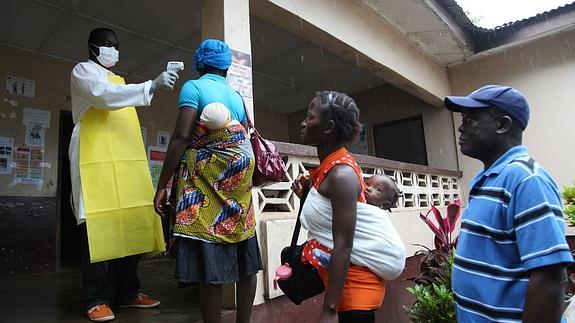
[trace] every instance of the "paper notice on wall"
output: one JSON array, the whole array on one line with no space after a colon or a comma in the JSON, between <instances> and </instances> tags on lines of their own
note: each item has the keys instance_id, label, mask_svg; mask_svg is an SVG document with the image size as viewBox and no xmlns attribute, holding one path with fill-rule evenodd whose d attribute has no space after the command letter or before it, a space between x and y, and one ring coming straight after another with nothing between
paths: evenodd
<instances>
[{"instance_id":1,"label":"paper notice on wall","mask_svg":"<svg viewBox=\"0 0 575 323\"><path fill-rule=\"evenodd\" d=\"M166 149L163 147L158 147L148 146L148 156L150 171L154 188L156 188L158 183L161 172L166 155Z\"/></svg>"},{"instance_id":2,"label":"paper notice on wall","mask_svg":"<svg viewBox=\"0 0 575 323\"><path fill-rule=\"evenodd\" d=\"M14 139L9 137L0 137L0 175L11 174L12 170L13 151L13 147Z\"/></svg>"},{"instance_id":3,"label":"paper notice on wall","mask_svg":"<svg viewBox=\"0 0 575 323\"><path fill-rule=\"evenodd\" d=\"M5 93L13 95L25 96L34 98L35 94L35 81L27 79L14 77L8 75L6 79L6 89Z\"/></svg>"},{"instance_id":4,"label":"paper notice on wall","mask_svg":"<svg viewBox=\"0 0 575 323\"><path fill-rule=\"evenodd\" d=\"M43 153L43 149L35 148L30 148L30 165L29 176L33 183L41 183L43 179L43 170L44 162Z\"/></svg>"},{"instance_id":5,"label":"paper notice on wall","mask_svg":"<svg viewBox=\"0 0 575 323\"><path fill-rule=\"evenodd\" d=\"M15 180L18 184L23 179L28 178L29 173L30 153L30 147L17 147L15 151Z\"/></svg>"},{"instance_id":6,"label":"paper notice on wall","mask_svg":"<svg viewBox=\"0 0 575 323\"><path fill-rule=\"evenodd\" d=\"M31 108L23 108L23 119L22 124L26 125L31 124L36 125L36 124L40 125L44 128L50 128L51 112L46 110L37 109Z\"/></svg>"},{"instance_id":7,"label":"paper notice on wall","mask_svg":"<svg viewBox=\"0 0 575 323\"><path fill-rule=\"evenodd\" d=\"M168 132L162 131L158 131L157 134L157 146L161 148L167 148L168 145L170 140L170 133Z\"/></svg>"},{"instance_id":8,"label":"paper notice on wall","mask_svg":"<svg viewBox=\"0 0 575 323\"><path fill-rule=\"evenodd\" d=\"M25 141L25 145L31 147L44 147L45 143L45 129L39 124L27 124L26 126Z\"/></svg>"},{"instance_id":9,"label":"paper notice on wall","mask_svg":"<svg viewBox=\"0 0 575 323\"><path fill-rule=\"evenodd\" d=\"M243 53L232 49L232 63L228 70L227 75L227 80L230 85L233 89L237 91L244 97L251 98L253 97L252 90L252 65L251 58L249 54Z\"/></svg>"},{"instance_id":10,"label":"paper notice on wall","mask_svg":"<svg viewBox=\"0 0 575 323\"><path fill-rule=\"evenodd\" d=\"M30 147L17 147L15 150L15 183L20 184L41 185L43 182L43 149Z\"/></svg>"}]
</instances>

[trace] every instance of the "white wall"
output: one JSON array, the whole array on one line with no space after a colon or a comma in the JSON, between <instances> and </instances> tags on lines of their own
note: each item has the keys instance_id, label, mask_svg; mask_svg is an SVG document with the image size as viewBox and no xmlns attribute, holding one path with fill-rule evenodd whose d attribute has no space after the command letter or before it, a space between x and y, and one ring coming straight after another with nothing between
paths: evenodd
<instances>
[{"instance_id":1,"label":"white wall","mask_svg":"<svg viewBox=\"0 0 575 323\"><path fill-rule=\"evenodd\" d=\"M449 68L448 72L453 95L466 95L485 84L501 84L515 87L524 93L531 107L531 120L524 134L523 141L532 157L545 167L555 179L561 187L575 181L575 155L574 132L575 110L573 94L575 90L575 29L549 37L537 40L521 46L509 49L497 54ZM468 182L473 175L482 167L481 163L459 154L461 169L464 173L464 183ZM460 115L456 114L456 128L460 123Z\"/></svg>"}]
</instances>

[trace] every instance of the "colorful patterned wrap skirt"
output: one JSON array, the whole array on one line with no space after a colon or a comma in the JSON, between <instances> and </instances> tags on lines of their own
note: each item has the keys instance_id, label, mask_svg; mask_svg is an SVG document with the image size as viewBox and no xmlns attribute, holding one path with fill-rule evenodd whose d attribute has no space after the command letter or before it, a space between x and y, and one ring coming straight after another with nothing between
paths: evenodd
<instances>
[{"instance_id":1,"label":"colorful patterned wrap skirt","mask_svg":"<svg viewBox=\"0 0 575 323\"><path fill-rule=\"evenodd\" d=\"M184 155L177 176L176 212L173 231L174 236L194 239L212 243L237 243L251 238L255 232L255 222L251 191L252 185L252 176L254 169L254 157L252 148L249 140L242 125L234 124L224 129L210 132L192 139L188 149Z\"/></svg>"}]
</instances>

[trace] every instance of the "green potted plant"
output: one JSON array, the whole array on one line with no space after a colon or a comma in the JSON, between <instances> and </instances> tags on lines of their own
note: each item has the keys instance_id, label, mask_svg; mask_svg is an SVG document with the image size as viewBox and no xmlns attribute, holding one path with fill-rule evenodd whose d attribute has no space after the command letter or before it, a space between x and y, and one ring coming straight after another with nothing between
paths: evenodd
<instances>
[{"instance_id":1,"label":"green potted plant","mask_svg":"<svg viewBox=\"0 0 575 323\"><path fill-rule=\"evenodd\" d=\"M564 212L568 219L571 225L575 225L575 181L573 186L565 186L563 191L562 196L565 202Z\"/></svg>"},{"instance_id":2,"label":"green potted plant","mask_svg":"<svg viewBox=\"0 0 575 323\"><path fill-rule=\"evenodd\" d=\"M568 220L570 225L575 225L575 181L572 186L565 186L562 193L562 197L564 201L564 213ZM568 284L566 290L566 299L571 300L575 293L575 267L571 264L568 268ZM575 257L575 251L571 250L572 253Z\"/></svg>"},{"instance_id":3,"label":"green potted plant","mask_svg":"<svg viewBox=\"0 0 575 323\"><path fill-rule=\"evenodd\" d=\"M419 265L420 275L411 279L415 285L406 289L415 297L415 302L410 306L404 306L410 319L414 322L431 323L456 322L453 294L451 286L451 272L457 237L453 234L460 216L460 200L456 200L447 206L447 213L445 218L434 205L425 215L419 214L421 218L435 234L434 243L435 249L432 250L424 246L422 250L415 254L423 256Z\"/></svg>"}]
</instances>

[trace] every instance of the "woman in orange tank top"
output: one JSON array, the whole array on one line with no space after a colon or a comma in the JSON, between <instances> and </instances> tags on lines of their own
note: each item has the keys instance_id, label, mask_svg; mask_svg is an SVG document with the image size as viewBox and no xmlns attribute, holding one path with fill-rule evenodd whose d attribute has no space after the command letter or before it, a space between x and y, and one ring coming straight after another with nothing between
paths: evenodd
<instances>
[{"instance_id":1,"label":"woman in orange tank top","mask_svg":"<svg viewBox=\"0 0 575 323\"><path fill-rule=\"evenodd\" d=\"M375 322L374 311L381 306L385 292L383 280L366 268L350 264L350 257L353 244L357 212L357 202L365 202L363 180L361 176L361 170L347 150L346 145L355 141L360 133L359 111L353 99L342 93L331 91L325 91L317 94L310 104L306 118L301 124L301 135L303 144L315 146L321 163L318 168L310 172L313 187L322 195L331 201L332 209L332 220L333 249L329 249L313 239L307 242L302 255L302 261L307 262L317 267L326 287L323 307L319 322L335 322L339 317L339 322ZM319 249L330 254L329 267L327 271L312 253L312 249ZM314 203L308 199L307 203ZM313 236L311 229L309 234Z\"/></svg>"}]
</instances>

